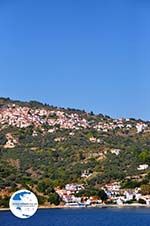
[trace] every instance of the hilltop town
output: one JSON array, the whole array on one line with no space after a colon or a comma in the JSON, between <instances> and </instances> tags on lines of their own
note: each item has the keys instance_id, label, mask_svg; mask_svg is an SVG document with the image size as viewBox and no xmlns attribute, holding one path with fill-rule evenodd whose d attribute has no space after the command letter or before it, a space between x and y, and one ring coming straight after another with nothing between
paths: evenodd
<instances>
[{"instance_id":1,"label":"hilltop town","mask_svg":"<svg viewBox=\"0 0 150 226\"><path fill-rule=\"evenodd\" d=\"M45 108L44 105L39 107L24 106L12 102L2 105L0 109L0 123L3 127L6 125L13 126L19 128L25 128L34 125L35 127L39 127L43 125L46 125L52 128L49 132L52 132L58 128L63 129L79 130L80 129L94 129L98 131L107 132L117 129L122 129L127 131L135 129L137 133L150 131L150 122L145 122L141 120L127 119L124 118L120 119L113 119L109 117L101 115L103 117L99 117L98 120L94 120L94 117L86 117L91 114L81 112L81 114L72 112L59 108L55 108L51 111L49 108Z\"/></svg>"}]
</instances>

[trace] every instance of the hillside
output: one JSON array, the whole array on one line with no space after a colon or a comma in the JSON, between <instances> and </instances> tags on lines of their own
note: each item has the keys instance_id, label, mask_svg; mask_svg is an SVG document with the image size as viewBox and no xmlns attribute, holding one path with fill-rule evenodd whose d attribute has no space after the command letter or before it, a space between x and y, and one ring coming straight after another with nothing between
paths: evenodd
<instances>
[{"instance_id":1,"label":"hillside","mask_svg":"<svg viewBox=\"0 0 150 226\"><path fill-rule=\"evenodd\" d=\"M83 111L74 109L66 109L51 106L34 101L28 102L14 101L7 98L0 98L0 152L1 156L0 163L0 195L5 196L17 188L27 187L38 193L41 197L48 194L50 188L62 187L69 183L75 182L98 188L107 183L114 181L120 181L123 186L129 186L135 184L140 186L143 183L149 183L150 174L149 173L149 166L145 169L140 169L139 165L145 164L150 165L150 122L146 122L141 120L132 119L115 119L101 114L97 115Z\"/></svg>"}]
</instances>

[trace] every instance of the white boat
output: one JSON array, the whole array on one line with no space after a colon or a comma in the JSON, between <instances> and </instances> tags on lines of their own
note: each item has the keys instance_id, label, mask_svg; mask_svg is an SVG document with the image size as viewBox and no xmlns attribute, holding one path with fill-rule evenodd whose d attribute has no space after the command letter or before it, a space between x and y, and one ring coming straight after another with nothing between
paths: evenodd
<instances>
[{"instance_id":1,"label":"white boat","mask_svg":"<svg viewBox=\"0 0 150 226\"><path fill-rule=\"evenodd\" d=\"M65 207L72 208L84 208L87 206L83 203L71 202L68 203L67 204L66 202Z\"/></svg>"}]
</instances>

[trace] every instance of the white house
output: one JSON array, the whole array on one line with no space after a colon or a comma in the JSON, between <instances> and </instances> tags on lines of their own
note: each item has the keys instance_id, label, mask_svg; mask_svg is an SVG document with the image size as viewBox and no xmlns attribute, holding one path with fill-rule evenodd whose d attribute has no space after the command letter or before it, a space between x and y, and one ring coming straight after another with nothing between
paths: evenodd
<instances>
[{"instance_id":1,"label":"white house","mask_svg":"<svg viewBox=\"0 0 150 226\"><path fill-rule=\"evenodd\" d=\"M142 164L138 166L137 170L145 170L150 166L147 164Z\"/></svg>"}]
</instances>

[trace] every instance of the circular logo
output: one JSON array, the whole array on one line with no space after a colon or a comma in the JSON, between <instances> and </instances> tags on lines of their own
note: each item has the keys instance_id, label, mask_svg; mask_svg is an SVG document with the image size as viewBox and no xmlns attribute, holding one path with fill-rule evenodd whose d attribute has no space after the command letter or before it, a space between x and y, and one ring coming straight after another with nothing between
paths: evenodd
<instances>
[{"instance_id":1,"label":"circular logo","mask_svg":"<svg viewBox=\"0 0 150 226\"><path fill-rule=\"evenodd\" d=\"M37 198L34 193L30 192L32 191L24 190L20 190L16 192L11 196L9 203L9 206L11 211L16 217L21 218L28 218L34 215L37 210L38 206L38 202Z\"/></svg>"}]
</instances>

